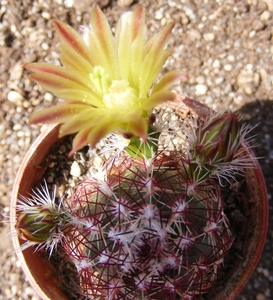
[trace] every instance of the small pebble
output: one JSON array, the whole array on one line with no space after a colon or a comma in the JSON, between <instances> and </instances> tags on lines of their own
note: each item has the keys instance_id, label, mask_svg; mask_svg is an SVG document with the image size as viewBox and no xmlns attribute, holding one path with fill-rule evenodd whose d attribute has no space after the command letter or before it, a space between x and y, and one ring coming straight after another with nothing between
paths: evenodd
<instances>
[{"instance_id":1,"label":"small pebble","mask_svg":"<svg viewBox=\"0 0 273 300\"><path fill-rule=\"evenodd\" d=\"M20 130L22 127L21 125L17 123L17 125L16 123L13 127L13 130L16 131Z\"/></svg>"},{"instance_id":2,"label":"small pebble","mask_svg":"<svg viewBox=\"0 0 273 300\"><path fill-rule=\"evenodd\" d=\"M41 44L42 49L46 51L47 49L48 51L49 47L48 43L45 42Z\"/></svg>"},{"instance_id":3,"label":"small pebble","mask_svg":"<svg viewBox=\"0 0 273 300\"><path fill-rule=\"evenodd\" d=\"M216 77L215 84L217 85L223 82L224 80L224 78L222 77L218 77L217 79Z\"/></svg>"},{"instance_id":4,"label":"small pebble","mask_svg":"<svg viewBox=\"0 0 273 300\"><path fill-rule=\"evenodd\" d=\"M49 20L51 17L50 13L45 11L43 12L41 13L43 14L41 14L44 19Z\"/></svg>"},{"instance_id":5,"label":"small pebble","mask_svg":"<svg viewBox=\"0 0 273 300\"><path fill-rule=\"evenodd\" d=\"M47 102L52 102L54 96L50 93L48 92L47 91L44 95L44 100L49 101Z\"/></svg>"},{"instance_id":6,"label":"small pebble","mask_svg":"<svg viewBox=\"0 0 273 300\"><path fill-rule=\"evenodd\" d=\"M189 6L185 5L184 7L184 11L189 18L191 20L195 20L196 18L196 14L194 12Z\"/></svg>"},{"instance_id":7,"label":"small pebble","mask_svg":"<svg viewBox=\"0 0 273 300\"><path fill-rule=\"evenodd\" d=\"M197 86L196 84L195 90L196 88L196 93L200 95L205 95L207 93L208 87L206 85L202 84L198 84Z\"/></svg>"},{"instance_id":8,"label":"small pebble","mask_svg":"<svg viewBox=\"0 0 273 300\"><path fill-rule=\"evenodd\" d=\"M134 1L135 0L118 0L117 3L118 6L123 7L127 7L131 5Z\"/></svg>"},{"instance_id":9,"label":"small pebble","mask_svg":"<svg viewBox=\"0 0 273 300\"><path fill-rule=\"evenodd\" d=\"M194 39L199 40L201 39L201 35L199 31L195 29L192 29L187 32L189 36L193 38Z\"/></svg>"},{"instance_id":10,"label":"small pebble","mask_svg":"<svg viewBox=\"0 0 273 300\"><path fill-rule=\"evenodd\" d=\"M215 38L215 34L213 33L205 33L204 35L204 39L207 41L213 41Z\"/></svg>"},{"instance_id":11,"label":"small pebble","mask_svg":"<svg viewBox=\"0 0 273 300\"><path fill-rule=\"evenodd\" d=\"M266 298L264 294L260 293L259 292L256 296L256 300L266 300Z\"/></svg>"},{"instance_id":12,"label":"small pebble","mask_svg":"<svg viewBox=\"0 0 273 300\"><path fill-rule=\"evenodd\" d=\"M80 177L82 173L82 169L79 164L75 161L74 161L71 166L70 170L70 174L75 177Z\"/></svg>"},{"instance_id":13,"label":"small pebble","mask_svg":"<svg viewBox=\"0 0 273 300\"><path fill-rule=\"evenodd\" d=\"M260 19L262 21L268 21L270 18L270 12L269 11L265 11L261 14Z\"/></svg>"},{"instance_id":14,"label":"small pebble","mask_svg":"<svg viewBox=\"0 0 273 300\"><path fill-rule=\"evenodd\" d=\"M264 23L259 20L254 20L253 25L253 27L255 31L259 31L263 29L265 27Z\"/></svg>"},{"instance_id":15,"label":"small pebble","mask_svg":"<svg viewBox=\"0 0 273 300\"><path fill-rule=\"evenodd\" d=\"M65 7L69 8L73 7L74 3L74 1L72 0L64 0L64 3Z\"/></svg>"},{"instance_id":16,"label":"small pebble","mask_svg":"<svg viewBox=\"0 0 273 300\"><path fill-rule=\"evenodd\" d=\"M231 71L233 68L234 67L230 64L226 64L225 66L224 64L224 70L227 71Z\"/></svg>"},{"instance_id":17,"label":"small pebble","mask_svg":"<svg viewBox=\"0 0 273 300\"><path fill-rule=\"evenodd\" d=\"M213 68L219 68L220 66L220 62L217 58L216 61L215 59L212 65Z\"/></svg>"},{"instance_id":18,"label":"small pebble","mask_svg":"<svg viewBox=\"0 0 273 300\"><path fill-rule=\"evenodd\" d=\"M66 145L61 145L58 150L60 154L65 154L67 150L65 146Z\"/></svg>"},{"instance_id":19,"label":"small pebble","mask_svg":"<svg viewBox=\"0 0 273 300\"><path fill-rule=\"evenodd\" d=\"M8 101L9 101L15 104L20 105L21 105L23 98L23 97L19 92L15 91L10 91L7 96Z\"/></svg>"},{"instance_id":20,"label":"small pebble","mask_svg":"<svg viewBox=\"0 0 273 300\"><path fill-rule=\"evenodd\" d=\"M236 61L235 60L235 56L233 55L228 55L227 59L232 62Z\"/></svg>"}]
</instances>

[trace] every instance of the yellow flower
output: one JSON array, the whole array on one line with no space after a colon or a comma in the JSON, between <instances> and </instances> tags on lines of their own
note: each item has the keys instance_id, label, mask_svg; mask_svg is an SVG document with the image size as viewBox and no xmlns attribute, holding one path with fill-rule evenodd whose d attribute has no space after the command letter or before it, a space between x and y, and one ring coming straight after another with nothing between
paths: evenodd
<instances>
[{"instance_id":1,"label":"yellow flower","mask_svg":"<svg viewBox=\"0 0 273 300\"><path fill-rule=\"evenodd\" d=\"M60 39L60 57L62 66L57 66L45 63L26 64L25 68L33 72L29 77L48 91L65 100L59 105L36 112L30 117L30 123L62 123L59 134L60 136L77 133L74 139L72 154L88 143L93 146L102 138L112 132L126 133L147 140L148 121L151 111L156 105L168 100L174 99L175 95L167 89L184 74L178 71L169 72L156 84L155 79L170 53L165 47L174 24L169 24L147 41L146 34L145 11L142 5L132 12L127 12L122 15L113 34L105 16L97 5L91 15L90 29L83 28L83 37L69 26L61 21L55 21L56 30Z\"/></svg>"}]
</instances>

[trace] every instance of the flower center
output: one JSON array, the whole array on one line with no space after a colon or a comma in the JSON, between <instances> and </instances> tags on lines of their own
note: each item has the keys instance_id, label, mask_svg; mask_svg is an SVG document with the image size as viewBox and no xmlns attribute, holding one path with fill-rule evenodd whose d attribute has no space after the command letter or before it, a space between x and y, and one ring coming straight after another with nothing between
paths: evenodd
<instances>
[{"instance_id":1,"label":"flower center","mask_svg":"<svg viewBox=\"0 0 273 300\"><path fill-rule=\"evenodd\" d=\"M111 84L111 80L109 76L101 66L95 66L93 70L93 73L89 74L91 81L94 85L96 90L100 93L103 94L107 93Z\"/></svg>"},{"instance_id":2,"label":"flower center","mask_svg":"<svg viewBox=\"0 0 273 300\"><path fill-rule=\"evenodd\" d=\"M111 109L113 108L117 108L123 110L131 110L136 102L136 98L137 98L135 90L129 86L129 82L126 80L114 80L109 88L109 92L103 96L103 101L106 107L107 108Z\"/></svg>"},{"instance_id":3,"label":"flower center","mask_svg":"<svg viewBox=\"0 0 273 300\"><path fill-rule=\"evenodd\" d=\"M92 73L89 76L97 91L102 94L102 100L106 108L111 109L115 108L122 111L131 110L137 102L137 94L135 90L130 86L128 81L124 79L122 80L111 80L109 76L106 72L105 69L100 66L95 66Z\"/></svg>"}]
</instances>

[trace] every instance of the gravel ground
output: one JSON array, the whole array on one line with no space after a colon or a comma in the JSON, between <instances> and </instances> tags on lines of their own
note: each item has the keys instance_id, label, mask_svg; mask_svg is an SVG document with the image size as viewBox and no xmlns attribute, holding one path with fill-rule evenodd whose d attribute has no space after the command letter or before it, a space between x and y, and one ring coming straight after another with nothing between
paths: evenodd
<instances>
[{"instance_id":1,"label":"gravel ground","mask_svg":"<svg viewBox=\"0 0 273 300\"><path fill-rule=\"evenodd\" d=\"M0 134L2 138L0 142L0 210L3 215L9 215L9 200L14 178L25 152L42 129L38 126L27 126L27 120L33 110L56 103L56 99L28 80L21 67L25 63L39 61L58 62L57 40L52 25L52 19L63 20L76 28L81 24L87 25L89 21L89 14L96 2L108 16L113 26L122 12L143 2L147 8L147 22L151 31L156 31L171 20L176 23L170 44L173 54L166 64L166 70L177 68L182 70L187 74L189 79L177 86L176 91L200 100L215 109L228 109L241 112L243 120L253 126L260 123L253 131L256 136L256 146L254 150L259 157L266 179L270 204L270 220L268 237L261 261L246 287L237 299L242 300L273 300L273 214L272 200L273 190L273 119L270 114L273 107L272 87L273 83L273 48L272 44L273 22L273 0L161 0L155 1L104 0L0 0L0 84L1 88L0 105ZM0 300L14 300L39 299L26 280L21 271L10 241L8 219L0 217L0 242Z\"/></svg>"}]
</instances>

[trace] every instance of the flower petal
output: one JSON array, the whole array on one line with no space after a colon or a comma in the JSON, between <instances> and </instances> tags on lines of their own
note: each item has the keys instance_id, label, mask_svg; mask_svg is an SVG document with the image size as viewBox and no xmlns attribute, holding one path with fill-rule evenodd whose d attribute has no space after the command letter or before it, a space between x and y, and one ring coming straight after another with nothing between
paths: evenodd
<instances>
[{"instance_id":1,"label":"flower petal","mask_svg":"<svg viewBox=\"0 0 273 300\"><path fill-rule=\"evenodd\" d=\"M38 83L44 88L49 91L53 92L56 96L59 96L59 92L63 89L74 89L83 90L87 93L92 92L87 88L83 85L72 80L61 76L50 73L34 73L29 76L30 79L33 80Z\"/></svg>"},{"instance_id":2,"label":"flower petal","mask_svg":"<svg viewBox=\"0 0 273 300\"><path fill-rule=\"evenodd\" d=\"M114 132L117 127L117 124L112 122L108 120L101 123L96 126L90 126L82 129L75 137L73 141L72 147L72 151L69 154L69 156L73 155L73 153L74 153L83 147L90 142L90 146L93 147L104 137L108 134Z\"/></svg>"},{"instance_id":3,"label":"flower petal","mask_svg":"<svg viewBox=\"0 0 273 300\"><path fill-rule=\"evenodd\" d=\"M133 12L128 12L122 15L117 25L115 36L116 40L117 54L119 64L119 68L120 74L123 78L128 78L131 83L132 81L132 85L136 90L139 80L139 71L143 55L143 49L146 36L145 13L144 7L140 6Z\"/></svg>"},{"instance_id":4,"label":"flower petal","mask_svg":"<svg viewBox=\"0 0 273 300\"><path fill-rule=\"evenodd\" d=\"M148 125L147 120L140 115L136 113L132 114L130 114L131 118L130 117L130 121L128 124L128 131L137 136L141 137L142 139L146 141L147 137Z\"/></svg>"},{"instance_id":5,"label":"flower petal","mask_svg":"<svg viewBox=\"0 0 273 300\"><path fill-rule=\"evenodd\" d=\"M77 83L69 79L54 75L55 74L40 73L30 74L29 78L35 81L48 91L49 91L58 97L69 100L81 100L94 106L98 107L102 107L102 101L94 92L83 85Z\"/></svg>"},{"instance_id":6,"label":"flower petal","mask_svg":"<svg viewBox=\"0 0 273 300\"><path fill-rule=\"evenodd\" d=\"M91 62L87 61L79 54L75 52L73 48L68 47L65 45L61 45L59 46L60 54L60 59L62 64L66 69L68 71L74 70L73 71L74 76L80 78L87 79L88 79L89 74L93 72L93 66Z\"/></svg>"},{"instance_id":7,"label":"flower petal","mask_svg":"<svg viewBox=\"0 0 273 300\"><path fill-rule=\"evenodd\" d=\"M176 83L179 79L187 77L187 75L178 70L174 70L164 75L161 79L156 85L153 91L153 93L161 91L166 90Z\"/></svg>"},{"instance_id":8,"label":"flower petal","mask_svg":"<svg viewBox=\"0 0 273 300\"><path fill-rule=\"evenodd\" d=\"M144 97L145 91L150 89L153 82L171 52L169 51L164 51L165 46L171 33L174 23L169 23L171 24L166 25L163 29L151 38L146 44L144 48L144 54L142 62L139 76L141 79L139 85L140 95Z\"/></svg>"},{"instance_id":9,"label":"flower petal","mask_svg":"<svg viewBox=\"0 0 273 300\"><path fill-rule=\"evenodd\" d=\"M88 128L83 129L79 132L77 134L73 140L72 145L72 149L69 154L68 156L71 157L74 153L82 148L88 144L88 136L90 132L91 130L92 132L92 127L88 127Z\"/></svg>"},{"instance_id":10,"label":"flower petal","mask_svg":"<svg viewBox=\"0 0 273 300\"><path fill-rule=\"evenodd\" d=\"M105 114L105 110L99 112L97 108L95 108L89 107L89 108L82 111L76 115L70 118L61 127L59 131L59 133L60 137L77 132L78 132L84 128L89 127L87 126L92 127L99 123Z\"/></svg>"},{"instance_id":11,"label":"flower petal","mask_svg":"<svg viewBox=\"0 0 273 300\"><path fill-rule=\"evenodd\" d=\"M90 106L85 104L69 105L64 105L60 104L60 105L34 112L30 117L29 122L29 124L45 123L47 124L62 123L68 120L72 117L76 115L80 112L89 108L90 108Z\"/></svg>"},{"instance_id":12,"label":"flower petal","mask_svg":"<svg viewBox=\"0 0 273 300\"><path fill-rule=\"evenodd\" d=\"M143 61L141 66L140 75L139 75L141 79L139 83L139 84L140 95L143 97L152 86L152 85L160 70L170 54L170 53L171 52L167 51L161 55L158 55L158 59L154 59L154 58L157 54L154 53L150 53L146 55L144 60Z\"/></svg>"},{"instance_id":13,"label":"flower petal","mask_svg":"<svg viewBox=\"0 0 273 300\"><path fill-rule=\"evenodd\" d=\"M88 87L90 83L90 80L88 80L83 76L80 77L76 76L73 68L69 69L73 69L73 73L69 70L65 68L60 66L56 66L52 64L44 63L30 63L32 64L28 64L24 65L24 68L35 73L45 73L58 76L63 78L68 79L81 85L86 85L84 86Z\"/></svg>"},{"instance_id":14,"label":"flower petal","mask_svg":"<svg viewBox=\"0 0 273 300\"><path fill-rule=\"evenodd\" d=\"M97 4L91 14L91 21L90 25L91 29L89 33L89 47L96 65L102 66L109 74L113 78L117 78L118 74L117 69L115 48L114 44L114 40L112 32L106 17L101 10Z\"/></svg>"},{"instance_id":15,"label":"flower petal","mask_svg":"<svg viewBox=\"0 0 273 300\"><path fill-rule=\"evenodd\" d=\"M145 108L145 110L150 110L154 108L156 106L164 102L174 100L176 96L175 93L174 93L170 91L158 91L160 92L153 93L150 97L145 100L145 103L143 103L143 108Z\"/></svg>"},{"instance_id":16,"label":"flower petal","mask_svg":"<svg viewBox=\"0 0 273 300\"><path fill-rule=\"evenodd\" d=\"M96 125L92 131L93 132L89 134L88 138L88 142L89 142L91 147L93 147L104 137L108 134L115 132L118 127L119 124L115 122L111 122L113 121L109 119Z\"/></svg>"},{"instance_id":17,"label":"flower petal","mask_svg":"<svg viewBox=\"0 0 273 300\"><path fill-rule=\"evenodd\" d=\"M174 26L174 23L169 23L159 32L153 36L148 41L145 46L144 53L145 54L152 52L158 55L163 52L166 44L169 38L171 33Z\"/></svg>"},{"instance_id":18,"label":"flower petal","mask_svg":"<svg viewBox=\"0 0 273 300\"><path fill-rule=\"evenodd\" d=\"M94 62L93 56L90 52L86 44L82 38L80 34L67 24L57 20L54 21L54 22L57 33L60 39L60 42L62 46L62 50L70 49L74 49L73 50L77 58L77 54L81 55L86 61L87 62L93 64L91 65L95 65L95 60ZM71 54L73 52L70 52L70 56Z\"/></svg>"}]
</instances>

